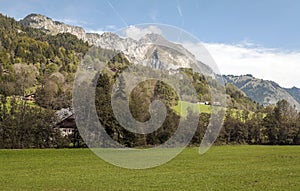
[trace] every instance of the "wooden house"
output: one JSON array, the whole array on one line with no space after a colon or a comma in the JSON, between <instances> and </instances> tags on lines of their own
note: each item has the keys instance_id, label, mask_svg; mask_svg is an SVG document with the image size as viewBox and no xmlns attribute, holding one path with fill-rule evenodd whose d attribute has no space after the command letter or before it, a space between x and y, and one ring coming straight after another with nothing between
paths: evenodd
<instances>
[{"instance_id":1,"label":"wooden house","mask_svg":"<svg viewBox=\"0 0 300 191\"><path fill-rule=\"evenodd\" d=\"M71 115L65 118L61 121L56 124L54 128L60 131L62 136L68 136L72 134L73 134L74 131L76 127L75 116L74 114Z\"/></svg>"}]
</instances>

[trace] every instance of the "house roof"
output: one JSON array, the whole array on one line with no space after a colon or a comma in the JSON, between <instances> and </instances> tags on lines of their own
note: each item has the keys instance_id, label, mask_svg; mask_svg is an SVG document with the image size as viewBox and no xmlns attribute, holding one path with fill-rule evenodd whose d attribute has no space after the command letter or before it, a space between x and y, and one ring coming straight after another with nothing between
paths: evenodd
<instances>
[{"instance_id":1,"label":"house roof","mask_svg":"<svg viewBox=\"0 0 300 191\"><path fill-rule=\"evenodd\" d=\"M59 122L55 124L55 127L64 128L74 128L76 127L75 116L74 114L71 115L63 119Z\"/></svg>"}]
</instances>

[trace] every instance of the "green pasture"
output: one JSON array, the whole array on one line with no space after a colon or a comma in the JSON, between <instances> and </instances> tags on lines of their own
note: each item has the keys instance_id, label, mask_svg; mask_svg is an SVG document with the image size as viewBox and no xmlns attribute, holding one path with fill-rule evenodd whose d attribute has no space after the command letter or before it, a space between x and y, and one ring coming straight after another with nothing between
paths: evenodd
<instances>
[{"instance_id":1,"label":"green pasture","mask_svg":"<svg viewBox=\"0 0 300 191\"><path fill-rule=\"evenodd\" d=\"M185 117L186 115L187 117L188 109L192 109L192 111L202 113L211 113L211 106L209 105L205 105L194 103L187 102L183 101L179 101L178 103L179 104L172 108L176 111L175 112Z\"/></svg>"},{"instance_id":2,"label":"green pasture","mask_svg":"<svg viewBox=\"0 0 300 191\"><path fill-rule=\"evenodd\" d=\"M198 155L198 148L188 148L175 158L166 164L151 169L141 170L133 170L120 168L107 163L102 160L95 155L88 149L45 149L41 150L37 149L27 150L0 150L0 190L116 190L208 190L226 190L230 191L235 190L300 190L300 146L215 146L202 156Z\"/></svg>"}]
</instances>

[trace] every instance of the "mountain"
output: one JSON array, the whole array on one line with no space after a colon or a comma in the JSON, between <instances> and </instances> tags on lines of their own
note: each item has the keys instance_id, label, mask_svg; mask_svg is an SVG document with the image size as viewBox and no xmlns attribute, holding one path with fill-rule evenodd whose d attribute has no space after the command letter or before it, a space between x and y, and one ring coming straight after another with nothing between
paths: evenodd
<instances>
[{"instance_id":1,"label":"mountain","mask_svg":"<svg viewBox=\"0 0 300 191\"><path fill-rule=\"evenodd\" d=\"M294 87L290 88L284 88L289 94L295 98L295 100L297 100L300 104L300 88Z\"/></svg>"},{"instance_id":2,"label":"mountain","mask_svg":"<svg viewBox=\"0 0 300 191\"><path fill-rule=\"evenodd\" d=\"M81 27L69 25L62 22L56 21L54 21L50 18L40 14L29 14L29 15L24 18L24 19L20 20L20 23L25 26L28 27L42 30L48 34L55 35L61 33L69 33L74 35L78 38L82 40L87 41L90 45L94 45L96 43L97 39L99 39L100 35L96 33L86 33L86 31Z\"/></svg>"},{"instance_id":3,"label":"mountain","mask_svg":"<svg viewBox=\"0 0 300 191\"><path fill-rule=\"evenodd\" d=\"M251 99L256 102L264 105L275 104L279 101L283 99L287 100L290 104L295 105L298 110L300 109L299 95L300 91L296 88L288 89L283 88L276 83L272 81L260 79L256 78L251 75L247 74L249 75L242 75L238 76L230 75L225 75L223 76L228 84L229 83L230 83L234 85L244 92Z\"/></svg>"},{"instance_id":4,"label":"mountain","mask_svg":"<svg viewBox=\"0 0 300 191\"><path fill-rule=\"evenodd\" d=\"M55 35L59 33L70 33L78 37L79 39L86 40L86 35L84 29L80 27L68 25L61 22L55 21L54 21L50 18L43 15L37 14L31 14L27 16L24 19L20 20L20 23L27 27L35 28L40 29L49 34Z\"/></svg>"},{"instance_id":5,"label":"mountain","mask_svg":"<svg viewBox=\"0 0 300 191\"><path fill-rule=\"evenodd\" d=\"M92 33L86 33L83 28L69 25L57 21L53 21L51 18L38 14L30 14L20 21L25 26L40 29L49 34L55 35L59 33L70 33L87 42L91 45L97 46L105 49L109 49L123 52L129 61L135 64L146 64L145 61L153 67L155 68L171 70L181 68L196 68L200 66L200 70L205 74L212 74L212 70L206 65L201 62L196 60L195 56L183 47L182 45L173 43L164 39L161 35L155 34L147 34L139 40L135 40L130 38L122 38L114 33L106 32L102 34Z\"/></svg>"},{"instance_id":6,"label":"mountain","mask_svg":"<svg viewBox=\"0 0 300 191\"><path fill-rule=\"evenodd\" d=\"M118 52L122 52L130 62L136 64L149 65L153 68L156 68L170 70L175 70L179 68L195 68L197 64L204 74L212 75L213 73L210 67L201 62L196 60L195 56L187 50L181 45L168 41L158 34L147 34L138 40L135 40L131 38L123 38L114 33L106 32L102 34L92 33L86 33L83 28L62 23L63 22L54 21L50 18L39 14L30 14L20 21L25 26L42 30L48 34L55 35L59 33L70 33L85 41L90 45L97 46L106 49L114 50ZM250 75L244 75L238 76L228 75L224 77L227 82L233 84L245 93L251 99L256 102L264 105L275 104L280 100L285 99L300 110L300 90L296 88L289 89L280 87L278 84L272 81L258 79Z\"/></svg>"}]
</instances>

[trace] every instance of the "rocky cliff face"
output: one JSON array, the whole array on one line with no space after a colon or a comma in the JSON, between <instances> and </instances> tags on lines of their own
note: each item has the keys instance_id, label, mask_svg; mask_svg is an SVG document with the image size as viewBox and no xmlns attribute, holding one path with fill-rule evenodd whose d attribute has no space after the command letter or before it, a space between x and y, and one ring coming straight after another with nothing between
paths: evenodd
<instances>
[{"instance_id":1,"label":"rocky cliff face","mask_svg":"<svg viewBox=\"0 0 300 191\"><path fill-rule=\"evenodd\" d=\"M153 68L168 69L177 69L181 67L185 68L190 67L196 69L198 66L202 72L206 74L213 74L210 68L204 64L196 60L194 56L182 46L168 41L161 36L156 34L148 34L138 40L134 40L130 38L122 38L115 34L107 32L102 34L86 33L83 28L69 25L53 20L45 16L37 14L30 14L20 21L23 25L44 30L46 33L54 35L60 33L70 33L85 41L87 41L90 45L99 46L106 49L111 49L123 52L130 62L137 64L145 64L146 60ZM153 54L156 54L156 58L154 58Z\"/></svg>"},{"instance_id":2,"label":"rocky cliff face","mask_svg":"<svg viewBox=\"0 0 300 191\"><path fill-rule=\"evenodd\" d=\"M227 75L228 76L224 76L224 77L228 83L234 84L236 86L241 90L249 97L253 100L264 105L275 104L280 100L284 99L288 101L290 104L295 105L298 110L300 110L300 105L296 98L285 89L281 87L276 83L272 81L259 79L256 78L251 75L243 75L239 76Z\"/></svg>"},{"instance_id":3,"label":"rocky cliff face","mask_svg":"<svg viewBox=\"0 0 300 191\"><path fill-rule=\"evenodd\" d=\"M59 33L69 33L74 35L78 37L78 38L88 42L89 44L94 45L96 42L99 37L100 39L100 35L95 33L86 33L84 29L81 27L69 25L58 21L54 21L50 18L43 15L37 14L31 14L19 21L25 26L40 29L49 34L54 35L58 34Z\"/></svg>"},{"instance_id":4,"label":"rocky cliff face","mask_svg":"<svg viewBox=\"0 0 300 191\"><path fill-rule=\"evenodd\" d=\"M103 33L97 40L94 45L99 46L103 48L110 49L114 49L122 52L128 56L129 61L138 64L145 64L145 61L149 61L154 64L155 64L154 68L167 69L176 69L180 67L190 67L197 62L194 56L186 50L181 46L170 42L166 40L161 36L156 34L148 34L138 40L134 40L130 38L121 38L115 34L109 33Z\"/></svg>"},{"instance_id":5,"label":"rocky cliff face","mask_svg":"<svg viewBox=\"0 0 300 191\"><path fill-rule=\"evenodd\" d=\"M84 29L80 27L68 25L57 21L53 21L52 19L42 15L38 14L30 14L20 21L22 24L28 27L37 28L42 30L49 34L51 34L55 35L59 33L70 33L75 35L80 39L86 40L86 35Z\"/></svg>"}]
</instances>

